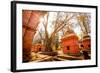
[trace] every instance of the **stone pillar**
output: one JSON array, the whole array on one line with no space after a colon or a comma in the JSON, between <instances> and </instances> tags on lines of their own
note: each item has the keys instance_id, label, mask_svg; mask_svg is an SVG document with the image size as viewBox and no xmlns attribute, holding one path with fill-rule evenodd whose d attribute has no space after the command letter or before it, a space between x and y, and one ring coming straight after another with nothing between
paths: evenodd
<instances>
[{"instance_id":1,"label":"stone pillar","mask_svg":"<svg viewBox=\"0 0 100 73\"><path fill-rule=\"evenodd\" d=\"M29 62L31 58L31 50L33 38L36 32L36 29L39 23L39 19L40 19L41 12L37 11L27 10L23 10L22 14L23 12L22 16L23 24L22 22L23 26L23 31L22 29L23 33L23 62Z\"/></svg>"}]
</instances>

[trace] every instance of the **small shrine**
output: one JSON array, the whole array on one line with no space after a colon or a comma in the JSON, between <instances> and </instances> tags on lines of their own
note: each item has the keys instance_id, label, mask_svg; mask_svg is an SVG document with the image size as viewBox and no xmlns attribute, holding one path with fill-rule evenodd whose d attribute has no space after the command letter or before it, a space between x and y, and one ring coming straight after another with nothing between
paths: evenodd
<instances>
[{"instance_id":1,"label":"small shrine","mask_svg":"<svg viewBox=\"0 0 100 73\"><path fill-rule=\"evenodd\" d=\"M83 50L90 52L91 48L91 39L89 35L85 35L82 40L81 45L82 48L83 46Z\"/></svg>"},{"instance_id":2,"label":"small shrine","mask_svg":"<svg viewBox=\"0 0 100 73\"><path fill-rule=\"evenodd\" d=\"M45 50L45 49L44 45L37 43L39 44L36 44L32 45L31 51L33 52L37 52L35 53L40 52Z\"/></svg>"},{"instance_id":3,"label":"small shrine","mask_svg":"<svg viewBox=\"0 0 100 73\"><path fill-rule=\"evenodd\" d=\"M71 30L66 31L64 36L63 36L61 40L61 44L63 49L63 53L66 54L76 56L78 56L80 53L78 40L78 36L74 33L74 31L70 29Z\"/></svg>"}]
</instances>

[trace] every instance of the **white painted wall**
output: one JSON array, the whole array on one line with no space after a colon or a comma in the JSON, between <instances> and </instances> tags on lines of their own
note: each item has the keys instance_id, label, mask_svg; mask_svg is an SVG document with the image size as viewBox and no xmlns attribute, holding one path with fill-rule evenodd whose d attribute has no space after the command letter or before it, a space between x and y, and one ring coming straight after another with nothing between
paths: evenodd
<instances>
[{"instance_id":1,"label":"white painted wall","mask_svg":"<svg viewBox=\"0 0 100 73\"><path fill-rule=\"evenodd\" d=\"M12 0L0 0L0 73L11 73L10 70L10 1ZM79 4L94 5L98 5L99 9L99 12L97 13L100 13L100 0L21 0L24 1L30 1L45 2L59 3L72 4ZM73 69L59 70L45 71L41 71L35 72L34 73L51 73L53 72L54 73L99 73L100 71L100 67L97 68L89 68ZM100 52L100 46L99 45L98 52L99 52ZM100 14L98 14L99 18L97 19L100 19ZM99 32L98 37L100 37L100 33ZM100 58L99 56L98 60L99 59L100 62ZM100 23L100 22L98 23L99 25ZM100 27L100 25L97 26ZM100 29L97 30L100 31ZM100 38L98 39L99 41L100 39ZM97 42L100 43L100 41ZM100 64L99 62L99 67L100 65ZM31 73L33 72L28 72ZM99 54L100 57L100 53ZM23 71L22 73L24 73Z\"/></svg>"}]
</instances>

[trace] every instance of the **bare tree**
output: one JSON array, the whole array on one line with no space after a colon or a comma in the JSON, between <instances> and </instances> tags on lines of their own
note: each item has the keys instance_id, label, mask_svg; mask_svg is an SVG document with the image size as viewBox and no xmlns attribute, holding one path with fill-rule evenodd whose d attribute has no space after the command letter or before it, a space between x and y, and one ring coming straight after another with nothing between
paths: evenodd
<instances>
[{"instance_id":1,"label":"bare tree","mask_svg":"<svg viewBox=\"0 0 100 73\"><path fill-rule=\"evenodd\" d=\"M78 21L82 31L83 31L83 34L87 34L90 33L90 24L89 26L90 22L90 15L86 13L80 13L77 15L77 19Z\"/></svg>"},{"instance_id":2,"label":"bare tree","mask_svg":"<svg viewBox=\"0 0 100 73\"><path fill-rule=\"evenodd\" d=\"M42 37L40 32L40 35L43 40L44 40L44 44L46 49L45 51L50 51L48 52L53 51L52 48L55 44L57 46L58 43L55 43L55 41L58 42L58 39L56 39L58 35L57 33L63 29L66 25L69 25L69 21L75 16L74 14L70 15L66 13L65 12L65 16L62 20L61 12L57 12L57 16L56 19L52 25L54 25L54 28L52 33L50 34L49 34L47 29L48 23L49 13L48 13L44 16L46 16L46 20L44 17L43 27L44 25L45 32L44 30L45 34L43 39L43 35Z\"/></svg>"}]
</instances>

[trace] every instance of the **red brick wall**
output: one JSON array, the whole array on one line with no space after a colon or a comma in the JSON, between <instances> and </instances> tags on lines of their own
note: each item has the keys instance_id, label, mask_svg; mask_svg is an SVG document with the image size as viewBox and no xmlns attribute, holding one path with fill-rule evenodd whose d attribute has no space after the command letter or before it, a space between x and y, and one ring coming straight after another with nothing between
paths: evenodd
<instances>
[{"instance_id":1,"label":"red brick wall","mask_svg":"<svg viewBox=\"0 0 100 73\"><path fill-rule=\"evenodd\" d=\"M63 39L62 38L62 43L61 43L63 48L63 52L66 54L69 54L76 55L80 53L79 47L78 40L77 36L69 36L71 37L67 37ZM69 46L69 49L67 49L68 47L66 46Z\"/></svg>"}]
</instances>

